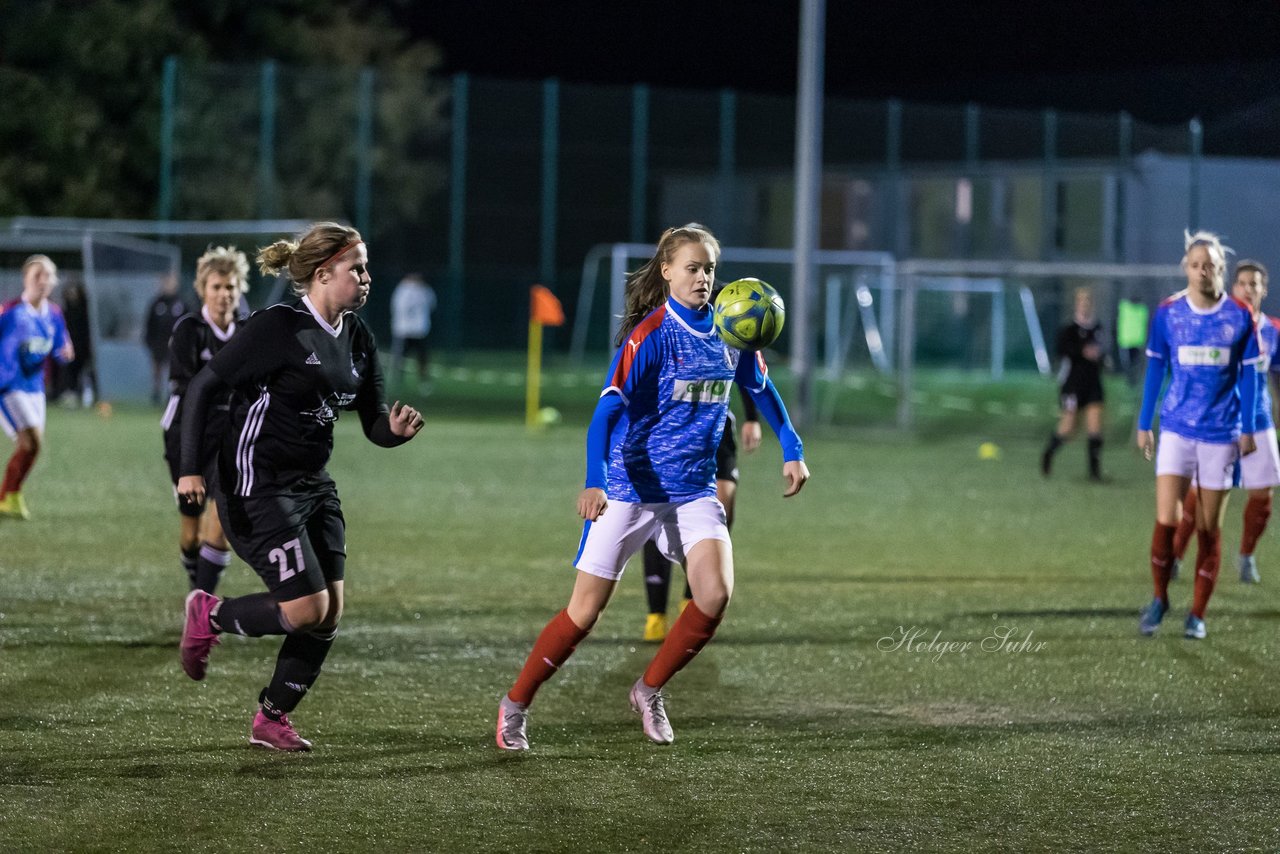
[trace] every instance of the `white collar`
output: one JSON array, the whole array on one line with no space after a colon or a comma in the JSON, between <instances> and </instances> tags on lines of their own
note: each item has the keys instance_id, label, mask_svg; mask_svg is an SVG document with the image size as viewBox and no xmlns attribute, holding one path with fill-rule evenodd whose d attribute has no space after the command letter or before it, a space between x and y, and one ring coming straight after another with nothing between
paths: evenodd
<instances>
[{"instance_id":1,"label":"white collar","mask_svg":"<svg viewBox=\"0 0 1280 854\"><path fill-rule=\"evenodd\" d=\"M202 305L201 310L201 315L212 331L216 338L224 343L229 340L236 330L236 324L233 318L225 332L221 330L211 317L209 312L207 306Z\"/></svg>"},{"instance_id":2,"label":"white collar","mask_svg":"<svg viewBox=\"0 0 1280 854\"><path fill-rule=\"evenodd\" d=\"M1191 300L1189 290L1184 297L1189 308L1195 313L1201 315L1210 315L1216 313L1225 303L1227 296L1225 290L1221 295L1218 301L1213 305L1206 309L1198 308Z\"/></svg>"},{"instance_id":3,"label":"white collar","mask_svg":"<svg viewBox=\"0 0 1280 854\"><path fill-rule=\"evenodd\" d=\"M334 338L338 337L342 329L345 313L340 316L336 327L330 325L318 311L310 299L308 295L303 295L302 301L320 326Z\"/></svg>"}]
</instances>

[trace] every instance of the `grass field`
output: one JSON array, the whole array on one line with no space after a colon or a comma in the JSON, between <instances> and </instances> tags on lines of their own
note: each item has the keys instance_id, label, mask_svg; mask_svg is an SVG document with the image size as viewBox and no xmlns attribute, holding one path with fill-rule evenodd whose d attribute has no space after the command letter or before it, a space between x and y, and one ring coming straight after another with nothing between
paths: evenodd
<instances>
[{"instance_id":1,"label":"grass field","mask_svg":"<svg viewBox=\"0 0 1280 854\"><path fill-rule=\"evenodd\" d=\"M974 413L1003 393L977 386L961 433L938 423L909 439L883 429L825 428L806 438L813 481L798 498L782 501L777 442L744 459L736 535L737 595L719 636L668 688L676 743L663 749L646 742L625 696L654 649L638 642L645 605L634 567L596 632L540 696L531 716L529 755L503 756L492 744L496 705L544 622L566 601L579 526L572 506L581 481L584 420L594 389L551 383L548 393L566 421L537 436L516 423L519 387L482 395L446 373L426 405L429 427L412 445L386 452L363 441L353 417L340 423L333 466L349 520L348 611L325 673L293 719L318 748L309 755L273 755L247 747L247 728L278 642L229 638L214 651L206 682L187 681L176 660L184 580L155 410L119 408L109 420L89 412L50 411L49 447L27 489L33 520L0 523L0 851L210 850L437 851L1275 850L1279 846L1280 550L1270 532L1260 549L1261 587L1239 585L1233 568L1241 501L1229 511L1222 576L1202 643L1180 637L1190 583L1175 583L1175 610L1160 637L1137 637L1137 609L1149 599L1150 468L1123 446L1123 415L1106 459L1112 482L1088 484L1079 442L1063 450L1056 478L1042 482L1035 465L1049 417L981 421ZM259 580L237 559L223 585L232 595L260 590ZM998 437L1002 459L979 461L978 442Z\"/></svg>"}]
</instances>

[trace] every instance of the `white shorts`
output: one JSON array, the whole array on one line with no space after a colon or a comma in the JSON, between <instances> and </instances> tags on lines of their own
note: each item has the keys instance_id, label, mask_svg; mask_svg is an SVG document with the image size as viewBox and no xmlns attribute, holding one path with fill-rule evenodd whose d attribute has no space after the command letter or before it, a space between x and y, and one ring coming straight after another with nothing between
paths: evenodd
<instances>
[{"instance_id":1,"label":"white shorts","mask_svg":"<svg viewBox=\"0 0 1280 854\"><path fill-rule=\"evenodd\" d=\"M585 522L581 541L573 565L579 570L600 577L616 581L621 577L629 558L651 539L670 561L684 563L688 550L701 540L714 539L731 542L723 506L715 497L709 496L685 502L659 503L632 503L610 500L603 514L593 522Z\"/></svg>"},{"instance_id":2,"label":"white shorts","mask_svg":"<svg viewBox=\"0 0 1280 854\"><path fill-rule=\"evenodd\" d=\"M0 394L0 426L11 439L16 438L18 431L25 429L33 429L43 434L46 420L46 395L40 392L10 391Z\"/></svg>"},{"instance_id":3,"label":"white shorts","mask_svg":"<svg viewBox=\"0 0 1280 854\"><path fill-rule=\"evenodd\" d=\"M1280 486L1280 448L1277 443L1277 433L1274 427L1254 434L1257 450L1241 459L1241 487L1247 489L1261 489Z\"/></svg>"},{"instance_id":4,"label":"white shorts","mask_svg":"<svg viewBox=\"0 0 1280 854\"><path fill-rule=\"evenodd\" d=\"M1171 432L1161 430L1156 459L1156 475L1174 475L1190 479L1206 489L1217 490L1230 490L1234 484L1239 451L1236 443L1211 443L1187 438Z\"/></svg>"}]
</instances>

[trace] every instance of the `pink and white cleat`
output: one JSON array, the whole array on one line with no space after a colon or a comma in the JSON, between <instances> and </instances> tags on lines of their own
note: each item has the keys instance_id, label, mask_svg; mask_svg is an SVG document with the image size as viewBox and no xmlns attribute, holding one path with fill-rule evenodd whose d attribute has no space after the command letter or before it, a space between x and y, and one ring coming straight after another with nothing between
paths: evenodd
<instances>
[{"instance_id":1,"label":"pink and white cleat","mask_svg":"<svg viewBox=\"0 0 1280 854\"><path fill-rule=\"evenodd\" d=\"M312 750L312 743L298 735L287 716L283 716L277 721L267 716L259 709L252 723L250 741L251 745L282 751L303 752Z\"/></svg>"},{"instance_id":2,"label":"pink and white cleat","mask_svg":"<svg viewBox=\"0 0 1280 854\"><path fill-rule=\"evenodd\" d=\"M496 732L496 742L500 749L510 751L522 751L530 749L527 734L528 707L514 702L504 695L500 703Z\"/></svg>"},{"instance_id":3,"label":"pink and white cleat","mask_svg":"<svg viewBox=\"0 0 1280 854\"><path fill-rule=\"evenodd\" d=\"M210 650L221 641L211 626L210 615L220 599L198 588L188 594L185 604L185 618L180 648L180 657L183 670L193 680L203 680L206 674Z\"/></svg>"},{"instance_id":4,"label":"pink and white cleat","mask_svg":"<svg viewBox=\"0 0 1280 854\"><path fill-rule=\"evenodd\" d=\"M653 742L659 744L671 744L674 740L674 734L665 710L664 699L661 689L648 686L641 677L633 686L630 693L631 710L641 715L644 734Z\"/></svg>"}]
</instances>

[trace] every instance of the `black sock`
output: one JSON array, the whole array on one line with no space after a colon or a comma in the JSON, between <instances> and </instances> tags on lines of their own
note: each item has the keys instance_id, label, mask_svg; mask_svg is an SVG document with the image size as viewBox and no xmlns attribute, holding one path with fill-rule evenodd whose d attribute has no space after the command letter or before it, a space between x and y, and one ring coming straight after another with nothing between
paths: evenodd
<instances>
[{"instance_id":1,"label":"black sock","mask_svg":"<svg viewBox=\"0 0 1280 854\"><path fill-rule=\"evenodd\" d=\"M1055 431L1051 436L1044 452L1045 456L1051 458L1064 443L1064 440Z\"/></svg>"},{"instance_id":2,"label":"black sock","mask_svg":"<svg viewBox=\"0 0 1280 854\"><path fill-rule=\"evenodd\" d=\"M212 594L215 590L222 573L231 561L231 551L217 548L208 543L203 543L199 550L199 556L196 567L195 582L197 588Z\"/></svg>"},{"instance_id":3,"label":"black sock","mask_svg":"<svg viewBox=\"0 0 1280 854\"><path fill-rule=\"evenodd\" d=\"M1096 479L1101 477L1100 461L1101 457L1101 451L1103 444L1103 437L1100 435L1090 435L1088 438L1088 458L1090 477Z\"/></svg>"},{"instance_id":4,"label":"black sock","mask_svg":"<svg viewBox=\"0 0 1280 854\"><path fill-rule=\"evenodd\" d=\"M643 564L646 593L649 613L665 613L667 609L671 571L671 563L658 549L652 541L647 541L643 549Z\"/></svg>"},{"instance_id":5,"label":"black sock","mask_svg":"<svg viewBox=\"0 0 1280 854\"><path fill-rule=\"evenodd\" d=\"M278 604L269 593L258 593L244 596L224 599L218 606L211 618L214 627L224 632L252 637L287 634L288 630Z\"/></svg>"},{"instance_id":6,"label":"black sock","mask_svg":"<svg viewBox=\"0 0 1280 854\"><path fill-rule=\"evenodd\" d=\"M197 545L181 551L181 564L189 579L190 585L193 590L196 587L197 577L197 564L200 547Z\"/></svg>"},{"instance_id":7,"label":"black sock","mask_svg":"<svg viewBox=\"0 0 1280 854\"><path fill-rule=\"evenodd\" d=\"M337 633L336 629L319 629L312 632L288 635L281 648L270 685L261 692L259 699L264 714L276 720L292 711L298 704L319 676L324 661L332 645Z\"/></svg>"}]
</instances>

